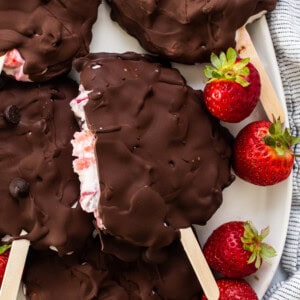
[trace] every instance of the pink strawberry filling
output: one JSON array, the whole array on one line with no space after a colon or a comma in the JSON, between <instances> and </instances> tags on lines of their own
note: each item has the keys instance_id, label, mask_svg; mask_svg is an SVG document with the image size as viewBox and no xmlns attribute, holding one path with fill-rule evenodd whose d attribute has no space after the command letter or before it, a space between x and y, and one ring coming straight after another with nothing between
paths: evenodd
<instances>
[{"instance_id":1,"label":"pink strawberry filling","mask_svg":"<svg viewBox=\"0 0 300 300\"><path fill-rule=\"evenodd\" d=\"M80 93L77 98L73 99L71 102L71 106L76 116L80 119L83 130L74 134L74 138L71 142L73 146L73 154L76 158L73 162L74 171L78 174L81 185L80 204L83 210L90 213L93 212L99 228L104 228L98 212L98 205L100 198L100 187L98 179L98 173L94 149L96 140L92 132L88 130L85 119L85 115L83 109L88 100L88 92L84 90L82 86L80 86Z\"/></svg>"},{"instance_id":2,"label":"pink strawberry filling","mask_svg":"<svg viewBox=\"0 0 300 300\"><path fill-rule=\"evenodd\" d=\"M14 49L12 50L7 52L5 58L4 65L3 69L6 74L12 76L18 81L31 81L28 76L29 75L24 74L23 69L25 62L18 50Z\"/></svg>"}]
</instances>

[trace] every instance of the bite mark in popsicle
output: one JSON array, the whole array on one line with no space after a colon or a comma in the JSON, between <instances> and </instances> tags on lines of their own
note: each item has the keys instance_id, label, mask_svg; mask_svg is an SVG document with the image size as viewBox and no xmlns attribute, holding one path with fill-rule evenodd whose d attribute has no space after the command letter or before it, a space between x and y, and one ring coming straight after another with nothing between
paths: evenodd
<instances>
[{"instance_id":1,"label":"bite mark in popsicle","mask_svg":"<svg viewBox=\"0 0 300 300\"><path fill-rule=\"evenodd\" d=\"M83 86L80 86L80 93L76 98L72 100L70 104L73 111L84 129L83 131L74 133L74 138L71 142L73 146L73 156L77 157L73 162L74 171L78 174L81 185L80 192L80 204L83 210L87 212L93 212L96 219L97 225L100 228L104 228L98 211L98 207L100 199L100 187L98 179L98 173L95 155L94 151L96 139L93 133L87 127L85 118L84 107L88 100L88 96L89 92L84 90Z\"/></svg>"}]
</instances>

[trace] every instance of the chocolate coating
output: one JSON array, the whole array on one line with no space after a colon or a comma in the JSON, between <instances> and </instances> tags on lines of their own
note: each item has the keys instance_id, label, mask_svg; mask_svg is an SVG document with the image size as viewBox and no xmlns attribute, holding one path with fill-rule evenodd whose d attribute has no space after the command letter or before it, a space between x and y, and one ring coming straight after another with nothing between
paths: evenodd
<instances>
[{"instance_id":1,"label":"chocolate coating","mask_svg":"<svg viewBox=\"0 0 300 300\"><path fill-rule=\"evenodd\" d=\"M0 53L16 48L20 51L21 55L25 61L24 72L33 81L45 81L66 72L70 70L73 58L85 55L89 52L89 46L92 36L91 28L97 17L97 13L101 0L51 0L47 1L37 0L15 1L0 0Z\"/></svg>"},{"instance_id":2,"label":"chocolate coating","mask_svg":"<svg viewBox=\"0 0 300 300\"><path fill-rule=\"evenodd\" d=\"M183 0L167 0L163 1L151 0L133 0L129 1L117 0L106 0L112 9L111 14L112 19L117 22L130 34L137 38L141 44L147 51L164 56L174 61L191 64L198 62L208 61L211 52L219 52L235 45L235 40L236 30L245 24L250 16L254 15L262 11L269 11L275 8L277 0Z\"/></svg>"},{"instance_id":3,"label":"chocolate coating","mask_svg":"<svg viewBox=\"0 0 300 300\"><path fill-rule=\"evenodd\" d=\"M6 79L4 89L0 90L0 147L1 151L0 168L0 238L7 234L17 238L23 228L29 234L25 237L30 240L33 247L38 248L47 248L54 245L61 254L79 249L82 243L91 233L93 229L90 216L81 210L80 205L75 208L71 208L79 199L79 181L72 168L72 147L70 142L74 133L78 129L76 121L69 107L69 102L77 93L78 85L69 79L59 78L46 84L19 83ZM20 122L12 127L6 123L4 112L9 105L17 106L20 111ZM57 101L51 96L59 93L63 96Z\"/></svg>"},{"instance_id":4,"label":"chocolate coating","mask_svg":"<svg viewBox=\"0 0 300 300\"><path fill-rule=\"evenodd\" d=\"M142 261L135 263L128 264L123 270L119 276L119 283L125 288L129 295L129 299L154 300L170 299L175 300L200 300L202 291L200 285L188 260L179 242L174 243L166 249L168 259L164 262L160 264L148 264Z\"/></svg>"},{"instance_id":5,"label":"chocolate coating","mask_svg":"<svg viewBox=\"0 0 300 300\"><path fill-rule=\"evenodd\" d=\"M168 248L168 252L169 260L162 264L147 264L142 261L128 264L122 262L112 257L95 250L100 246L96 243L93 243L92 247L81 255L75 255L65 256L60 258L54 252L31 251L26 266L24 276L24 281L27 293L26 298L30 300L70 299L75 300L88 300L92 299L111 300L160 300L164 299L181 300L196 300L201 299L201 288L187 259L183 250L179 244L174 244Z\"/></svg>"},{"instance_id":6,"label":"chocolate coating","mask_svg":"<svg viewBox=\"0 0 300 300\"><path fill-rule=\"evenodd\" d=\"M143 247L145 259L155 261L161 257L160 250L179 237L178 229L188 227L192 224L205 224L222 203L222 190L232 182L234 178L230 171L231 149L231 136L227 130L220 126L219 122L211 117L205 109L202 98L202 92L190 88L178 71L156 62L152 58L131 53L122 55L112 54L92 54L76 61L76 67L81 73L81 82L86 90L92 90L85 108L88 127L97 136L96 145L96 152L100 177L101 195L99 206L99 213L105 227L104 233L114 236L118 243L124 241L138 247ZM125 248L115 247L114 254L126 259ZM108 240L103 238L104 252L111 247L104 244Z\"/></svg>"},{"instance_id":7,"label":"chocolate coating","mask_svg":"<svg viewBox=\"0 0 300 300\"><path fill-rule=\"evenodd\" d=\"M114 281L111 278L107 270L97 269L85 260L82 260L74 255L66 256L62 258L58 257L55 253L48 251L46 252L40 251L38 252L31 252L23 278L26 288L26 299L35 300L51 300L55 299L90 300L129 300L128 296L125 290Z\"/></svg>"}]
</instances>

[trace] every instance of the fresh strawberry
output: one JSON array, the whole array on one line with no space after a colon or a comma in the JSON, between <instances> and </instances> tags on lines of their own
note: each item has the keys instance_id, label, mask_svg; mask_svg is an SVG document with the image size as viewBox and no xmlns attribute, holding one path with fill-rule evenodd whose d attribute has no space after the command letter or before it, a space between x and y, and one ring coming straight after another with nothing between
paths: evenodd
<instances>
[{"instance_id":1,"label":"fresh strawberry","mask_svg":"<svg viewBox=\"0 0 300 300\"><path fill-rule=\"evenodd\" d=\"M217 280L217 284L219 288L220 294L219 300L258 300L258 298L255 292L252 288L245 280L241 279L229 279L223 278L225 279L219 279ZM207 300L206 295L202 295L202 300Z\"/></svg>"},{"instance_id":2,"label":"fresh strawberry","mask_svg":"<svg viewBox=\"0 0 300 300\"><path fill-rule=\"evenodd\" d=\"M272 185L280 182L287 178L290 174L294 163L294 155L291 147L300 141L300 137L291 136L288 129L283 130L280 120L272 122L262 120L253 122L244 127L238 134L235 140L233 159L233 168L236 174L241 178L251 183L262 186Z\"/></svg>"},{"instance_id":3,"label":"fresh strawberry","mask_svg":"<svg viewBox=\"0 0 300 300\"><path fill-rule=\"evenodd\" d=\"M208 239L204 246L203 251L209 266L214 270L230 278L241 278L249 275L257 271L260 267L264 259L272 257L276 255L275 251L271 246L261 241L269 234L269 228L262 229L260 236L250 221L245 222L241 221L232 221L222 225L215 230Z\"/></svg>"},{"instance_id":4,"label":"fresh strawberry","mask_svg":"<svg viewBox=\"0 0 300 300\"><path fill-rule=\"evenodd\" d=\"M255 67L251 64L249 58L245 59L238 59L236 51L232 48L228 48L226 55L223 51L219 57L212 52L211 59L212 66L206 66L204 73L209 80L204 89L204 101L210 113L214 116L221 120L229 122L239 122L249 116L256 106L259 99L261 88L260 77L258 72Z\"/></svg>"},{"instance_id":5,"label":"fresh strawberry","mask_svg":"<svg viewBox=\"0 0 300 300\"><path fill-rule=\"evenodd\" d=\"M1 287L5 271L9 255L10 251L11 250L9 250L11 246L9 245L2 245L4 246L0 246L0 287Z\"/></svg>"}]
</instances>

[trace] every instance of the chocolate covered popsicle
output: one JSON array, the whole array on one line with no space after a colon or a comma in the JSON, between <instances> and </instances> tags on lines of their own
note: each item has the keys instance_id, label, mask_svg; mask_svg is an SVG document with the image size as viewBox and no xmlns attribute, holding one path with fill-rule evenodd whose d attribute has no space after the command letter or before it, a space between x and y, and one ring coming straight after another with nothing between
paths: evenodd
<instances>
[{"instance_id":1,"label":"chocolate covered popsicle","mask_svg":"<svg viewBox=\"0 0 300 300\"><path fill-rule=\"evenodd\" d=\"M79 198L79 180L72 168L72 147L70 142L74 133L79 128L72 112L69 107L70 100L76 96L78 85L70 79L62 78L42 84L16 82L8 78L1 78L2 84L0 91L0 156L0 237L3 238L7 235L17 239L22 230L27 232L25 238L30 240L33 248L51 248L63 254L80 249L83 243L92 232L93 228L90 216L77 205Z\"/></svg>"},{"instance_id":2,"label":"chocolate covered popsicle","mask_svg":"<svg viewBox=\"0 0 300 300\"><path fill-rule=\"evenodd\" d=\"M75 62L75 66L81 74L81 94L71 102L72 107L83 126L82 135L94 138L93 142L95 155L86 166L80 163L81 156L74 162L75 170L79 173L79 177L88 180L87 176L82 176L82 170L76 168L76 164L90 167L94 161L99 177L99 188L101 196L93 198L87 197L94 192L81 194L81 198L87 200L88 206L98 217L98 225L100 229L104 251L111 252L125 260L136 260L134 253L142 254L146 260L155 261L163 259L163 249L179 237L178 230L196 224L205 224L222 203L222 190L232 182L234 178L230 171L231 147L232 138L228 131L209 115L202 102L202 92L190 88L178 71L156 60L152 57L131 53L121 54L91 54ZM107 245L106 240L111 244L126 244L126 247L116 247ZM128 257L126 249L128 245L134 249ZM78 144L74 138L73 144L76 151ZM95 177L89 179L96 181Z\"/></svg>"},{"instance_id":3,"label":"chocolate covered popsicle","mask_svg":"<svg viewBox=\"0 0 300 300\"><path fill-rule=\"evenodd\" d=\"M66 72L70 70L74 58L86 55L89 51L89 45L92 38L92 27L97 17L98 7L102 0L88 0L84 1L76 0L37 0L15 1L0 0L0 54L8 53L4 65L4 72L18 80L23 81L45 81Z\"/></svg>"},{"instance_id":4,"label":"chocolate covered popsicle","mask_svg":"<svg viewBox=\"0 0 300 300\"><path fill-rule=\"evenodd\" d=\"M167 58L173 61L190 64L208 61L211 52L219 52L235 46L236 35L236 31L246 23L254 16L274 9L276 5L277 0L265 0L261 1L257 0L192 0L169 0L165 1L147 0L133 0L129 1L115 0L106 0L111 8L111 18L115 21L131 35L133 35L147 51L154 53Z\"/></svg>"}]
</instances>

